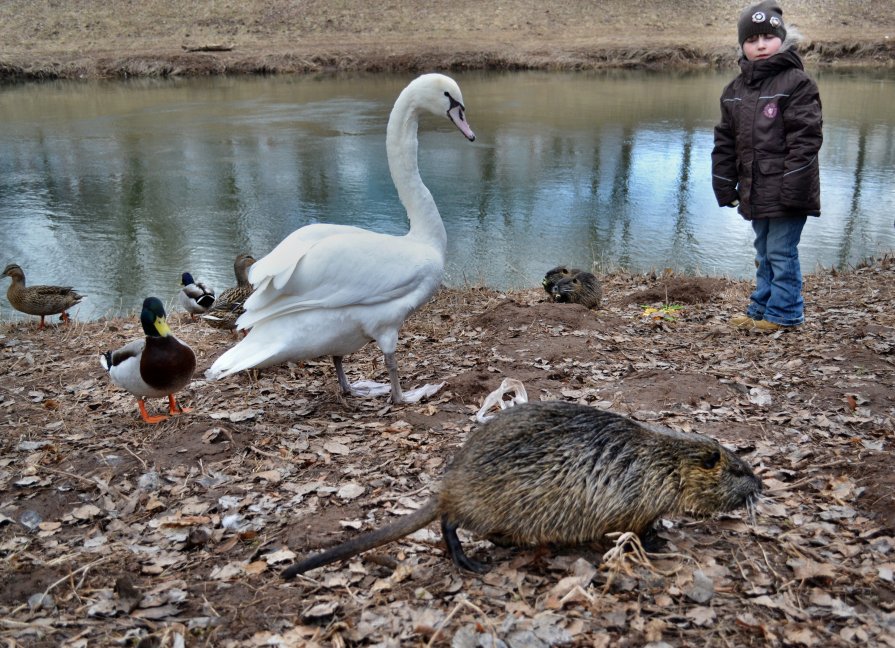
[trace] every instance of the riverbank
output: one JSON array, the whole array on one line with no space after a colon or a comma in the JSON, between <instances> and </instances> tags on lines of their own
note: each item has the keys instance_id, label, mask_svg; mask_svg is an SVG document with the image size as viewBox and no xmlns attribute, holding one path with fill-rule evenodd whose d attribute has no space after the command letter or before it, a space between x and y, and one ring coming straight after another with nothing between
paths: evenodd
<instances>
[{"instance_id":1,"label":"riverbank","mask_svg":"<svg viewBox=\"0 0 895 648\"><path fill-rule=\"evenodd\" d=\"M194 411L152 427L140 421L134 399L108 382L97 355L142 335L136 318L54 325L38 332L33 321L0 324L0 581L0 637L15 646L139 644L238 647L393 643L472 646L494 634L514 645L682 645L895 646L895 480L890 469L895 416L895 262L887 257L845 273L819 272L806 276L807 323L796 331L769 335L731 329L725 321L745 305L751 282L688 276L615 274L603 277L604 305L599 311L549 302L539 287L504 294L490 289L443 290L402 328L397 359L405 388L445 381L440 391L421 404L392 406L380 398L340 397L331 362L325 358L207 384L200 373L235 340L178 312L169 317L174 332L196 350L200 371L179 399ZM346 564L331 566L285 586L277 573L294 558L411 511L428 496L484 399L505 377L522 380L530 400L561 399L609 409L644 422L708 434L736 449L764 479L765 497L754 524L741 512L702 522L677 516L662 527L668 555L600 563L601 552L578 549L531 551L497 547L472 537L464 543L472 557L493 565L485 577L459 572L447 558L435 526ZM344 361L350 380L387 378L380 352L372 344ZM151 412L164 407L163 399L149 399Z\"/></svg>"},{"instance_id":2,"label":"riverbank","mask_svg":"<svg viewBox=\"0 0 895 648\"><path fill-rule=\"evenodd\" d=\"M559 3L497 0L486 5L470 0L435 5L423 1L371 3L350 0L334 3L323 0L195 3L187 6L173 0L148 0L135 7L125 0L65 2L53 7L28 0L11 0L0 4L0 80L119 78L139 76L196 76L221 74L446 71L464 69L577 69L732 67L735 63L736 20L743 2L696 0L683 8L676 2L638 3L610 0L596 6L583 0ZM807 37L802 49L809 66L892 66L895 59L895 4L882 2L788 0L784 15Z\"/></svg>"}]
</instances>

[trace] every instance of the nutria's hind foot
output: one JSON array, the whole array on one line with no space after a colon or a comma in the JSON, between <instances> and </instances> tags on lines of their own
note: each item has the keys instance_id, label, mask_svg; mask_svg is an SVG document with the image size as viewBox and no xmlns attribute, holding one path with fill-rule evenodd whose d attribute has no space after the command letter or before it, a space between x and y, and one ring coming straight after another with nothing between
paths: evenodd
<instances>
[{"instance_id":1,"label":"nutria's hind foot","mask_svg":"<svg viewBox=\"0 0 895 648\"><path fill-rule=\"evenodd\" d=\"M457 529L458 525L448 521L447 515L442 515L441 522L441 526L443 537L447 546L448 552L454 564L459 568L481 574L488 572L490 567L485 564L474 560L465 555L461 543L457 534Z\"/></svg>"},{"instance_id":2,"label":"nutria's hind foot","mask_svg":"<svg viewBox=\"0 0 895 648\"><path fill-rule=\"evenodd\" d=\"M658 535L656 528L651 524L647 529L638 536L642 549L648 553L660 553L665 549L666 541Z\"/></svg>"}]
</instances>

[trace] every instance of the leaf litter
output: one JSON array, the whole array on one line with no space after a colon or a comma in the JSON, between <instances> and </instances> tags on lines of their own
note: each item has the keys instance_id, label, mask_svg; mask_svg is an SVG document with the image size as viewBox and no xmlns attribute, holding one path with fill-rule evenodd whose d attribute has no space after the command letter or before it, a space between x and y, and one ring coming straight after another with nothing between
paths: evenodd
<instances>
[{"instance_id":1,"label":"leaf litter","mask_svg":"<svg viewBox=\"0 0 895 648\"><path fill-rule=\"evenodd\" d=\"M31 323L9 322L0 330L0 491L0 579L0 635L8 646L196 646L417 645L458 646L895 645L895 476L892 471L895 364L895 263L886 258L847 273L820 272L806 277L807 323L797 331L771 335L730 329L725 322L747 302L750 283L719 279L619 273L605 277L603 310L550 302L539 288L505 293L483 288L444 289L403 327L398 355L403 384L447 383L418 404L393 406L383 398L342 397L329 359L292 364L211 384L197 378L233 339L174 315L172 329L198 352L198 376L181 397L194 411L153 427L140 422L133 398L108 383L96 356L138 335L128 320L101 320L38 331ZM284 584L278 572L296 558L385 523L422 506L489 396L506 394L508 384L531 400L566 399L620 412L648 424L709 434L746 458L763 478L765 491L753 519L743 510L705 520L662 520L663 553L647 554L635 538L621 537L601 548L505 548L465 535L470 554L493 565L483 577L458 572L449 561L434 527ZM379 351L372 344L345 360L350 379L388 380ZM646 307L660 311L673 302L675 319L642 316Z\"/></svg>"}]
</instances>

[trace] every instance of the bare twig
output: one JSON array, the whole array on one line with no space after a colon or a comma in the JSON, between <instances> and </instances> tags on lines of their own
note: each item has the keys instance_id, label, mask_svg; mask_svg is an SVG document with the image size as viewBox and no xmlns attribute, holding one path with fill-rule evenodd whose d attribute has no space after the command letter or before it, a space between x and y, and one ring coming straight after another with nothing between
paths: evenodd
<instances>
[{"instance_id":1,"label":"bare twig","mask_svg":"<svg viewBox=\"0 0 895 648\"><path fill-rule=\"evenodd\" d=\"M488 627L491 633L493 641L493 645L497 645L497 638L496 629L483 610L466 599L462 597L457 604L446 617L439 628L435 631L427 644L427 648L431 647L441 631L446 627L448 623L462 607L466 606L477 612Z\"/></svg>"}]
</instances>

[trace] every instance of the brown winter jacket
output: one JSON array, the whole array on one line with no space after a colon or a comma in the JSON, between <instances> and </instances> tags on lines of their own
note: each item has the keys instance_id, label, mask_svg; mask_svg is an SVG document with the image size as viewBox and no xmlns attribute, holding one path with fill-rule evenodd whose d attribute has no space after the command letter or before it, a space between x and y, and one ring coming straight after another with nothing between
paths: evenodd
<instances>
[{"instance_id":1,"label":"brown winter jacket","mask_svg":"<svg viewBox=\"0 0 895 648\"><path fill-rule=\"evenodd\" d=\"M821 104L817 85L805 72L800 56L791 48L764 60L748 61L745 57L740 60L741 73L724 90L721 97L721 122L715 127L712 157L712 186L719 205L726 206L739 199L738 211L747 220L792 216L820 216L820 192L818 154L823 139Z\"/></svg>"}]
</instances>

